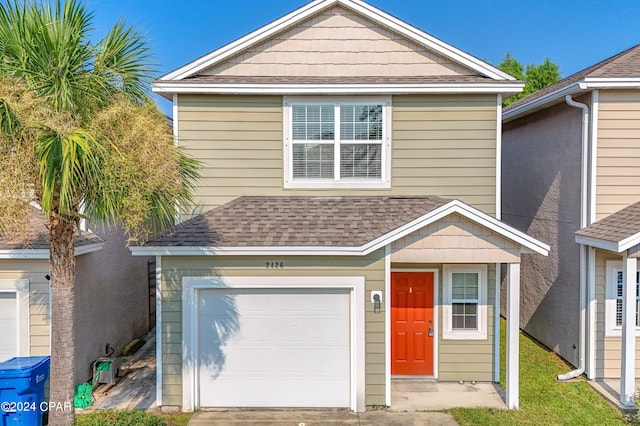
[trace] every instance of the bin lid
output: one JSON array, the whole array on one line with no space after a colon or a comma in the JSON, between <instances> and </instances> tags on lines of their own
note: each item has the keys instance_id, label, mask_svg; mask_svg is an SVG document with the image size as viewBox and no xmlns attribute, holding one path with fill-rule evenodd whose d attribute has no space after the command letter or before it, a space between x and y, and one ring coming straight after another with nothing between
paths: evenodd
<instances>
[{"instance_id":1,"label":"bin lid","mask_svg":"<svg viewBox=\"0 0 640 426\"><path fill-rule=\"evenodd\" d=\"M15 378L30 377L32 371L37 369L45 364L49 363L50 356L31 356L29 357L15 357L4 362L0 363L0 379L9 378Z\"/></svg>"}]
</instances>

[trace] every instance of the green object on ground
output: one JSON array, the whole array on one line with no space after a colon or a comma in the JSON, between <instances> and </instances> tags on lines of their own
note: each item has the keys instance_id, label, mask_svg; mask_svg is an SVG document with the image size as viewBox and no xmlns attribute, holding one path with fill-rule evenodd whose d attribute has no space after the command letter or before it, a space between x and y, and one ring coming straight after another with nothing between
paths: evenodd
<instances>
[{"instance_id":1,"label":"green object on ground","mask_svg":"<svg viewBox=\"0 0 640 426\"><path fill-rule=\"evenodd\" d=\"M101 362L97 364L92 382L92 383L87 382L79 385L76 388L74 396L74 408L86 408L92 405L92 399L93 387L98 379L99 376L102 371L110 371L111 363L109 362Z\"/></svg>"},{"instance_id":2,"label":"green object on ground","mask_svg":"<svg viewBox=\"0 0 640 426\"><path fill-rule=\"evenodd\" d=\"M93 379L94 385L101 371L110 371L111 363L112 362L99 362L97 366L95 371L95 375Z\"/></svg>"},{"instance_id":3,"label":"green object on ground","mask_svg":"<svg viewBox=\"0 0 640 426\"><path fill-rule=\"evenodd\" d=\"M77 385L74 397L74 408L86 408L92 405L92 385L87 382Z\"/></svg>"}]
</instances>

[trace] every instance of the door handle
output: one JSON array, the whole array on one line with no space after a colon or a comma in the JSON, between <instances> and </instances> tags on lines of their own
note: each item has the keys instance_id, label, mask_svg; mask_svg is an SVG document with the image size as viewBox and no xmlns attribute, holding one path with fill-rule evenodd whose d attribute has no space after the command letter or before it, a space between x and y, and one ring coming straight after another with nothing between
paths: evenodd
<instances>
[{"instance_id":1,"label":"door handle","mask_svg":"<svg viewBox=\"0 0 640 426\"><path fill-rule=\"evenodd\" d=\"M429 327L428 335L429 337L433 337L434 336L433 327Z\"/></svg>"}]
</instances>

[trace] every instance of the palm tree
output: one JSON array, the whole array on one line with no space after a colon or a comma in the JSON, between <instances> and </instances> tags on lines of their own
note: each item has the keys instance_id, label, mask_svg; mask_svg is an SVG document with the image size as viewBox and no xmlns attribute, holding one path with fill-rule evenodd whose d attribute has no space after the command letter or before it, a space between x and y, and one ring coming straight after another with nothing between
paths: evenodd
<instances>
[{"instance_id":1,"label":"palm tree","mask_svg":"<svg viewBox=\"0 0 640 426\"><path fill-rule=\"evenodd\" d=\"M51 355L50 401L58 402L72 401L74 389L74 305L75 271L74 240L81 218L108 225L119 224L130 236L132 241L142 239L173 221L177 206L189 206L194 181L197 177L197 163L175 147L164 116L150 100L147 87L151 74L148 48L142 37L130 27L117 22L100 42L92 43L90 38L93 15L77 0L59 1L51 5L45 2L10 0L0 3L0 206L0 231L27 239L26 221L30 204L37 203L47 216L50 241L51 324L52 328ZM74 411L52 411L49 416L53 425L73 424Z\"/></svg>"}]
</instances>

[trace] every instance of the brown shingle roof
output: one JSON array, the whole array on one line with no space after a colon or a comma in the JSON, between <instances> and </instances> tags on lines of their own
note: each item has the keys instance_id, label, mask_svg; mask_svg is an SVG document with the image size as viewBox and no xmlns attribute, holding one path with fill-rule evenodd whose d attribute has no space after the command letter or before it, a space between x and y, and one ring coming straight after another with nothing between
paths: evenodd
<instances>
[{"instance_id":1,"label":"brown shingle roof","mask_svg":"<svg viewBox=\"0 0 640 426\"><path fill-rule=\"evenodd\" d=\"M18 241L7 235L0 235L0 250L46 249L49 249L49 233L46 227L47 221L42 211L32 208L32 213L29 218L29 225L31 236L26 242ZM98 236L90 232L85 231L75 236L75 247L81 247L92 244L103 242L104 240Z\"/></svg>"},{"instance_id":2,"label":"brown shingle roof","mask_svg":"<svg viewBox=\"0 0 640 426\"><path fill-rule=\"evenodd\" d=\"M640 233L640 202L637 202L590 225L576 232L577 235L611 242L618 243L636 234Z\"/></svg>"},{"instance_id":3,"label":"brown shingle roof","mask_svg":"<svg viewBox=\"0 0 640 426\"><path fill-rule=\"evenodd\" d=\"M640 44L633 47L574 74L552 85L539 90L511 104L504 108L505 113L515 108L523 105L578 82L586 78L625 78L640 77Z\"/></svg>"},{"instance_id":4,"label":"brown shingle roof","mask_svg":"<svg viewBox=\"0 0 640 426\"><path fill-rule=\"evenodd\" d=\"M171 81L171 84L191 84L195 83L208 84L417 84L440 83L479 83L512 84L517 82L508 80L502 81L481 76L463 75L417 76L252 76L212 75L200 75L181 80ZM163 80L157 80L156 83L163 83Z\"/></svg>"},{"instance_id":5,"label":"brown shingle roof","mask_svg":"<svg viewBox=\"0 0 640 426\"><path fill-rule=\"evenodd\" d=\"M166 247L170 246L215 247L359 247L452 201L436 197L272 197L242 196L226 204L179 224L174 230L148 242L148 246Z\"/></svg>"}]
</instances>

